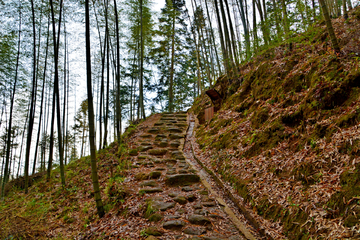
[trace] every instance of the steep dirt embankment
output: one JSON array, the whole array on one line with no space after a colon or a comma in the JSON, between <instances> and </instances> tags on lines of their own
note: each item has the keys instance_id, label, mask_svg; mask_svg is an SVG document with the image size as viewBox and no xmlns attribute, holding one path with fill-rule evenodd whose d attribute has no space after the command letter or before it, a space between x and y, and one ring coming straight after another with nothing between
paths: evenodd
<instances>
[{"instance_id":1,"label":"steep dirt embankment","mask_svg":"<svg viewBox=\"0 0 360 240\"><path fill-rule=\"evenodd\" d=\"M239 67L240 77L236 78L221 77L217 82L215 88L223 97L221 108L209 122L204 121L204 109L212 104L206 94L198 98L191 110L198 116L199 124L196 131L198 154L205 163L225 181L230 183L236 192L275 238L306 239L315 237L360 239L360 174L360 152L359 148L360 130L359 126L360 112L360 8L357 8L346 22L340 18L332 21L342 49L341 55L333 54L324 23L319 23L308 31L289 40L292 44L292 51L285 44L263 52L260 56Z\"/></svg>"}]
</instances>

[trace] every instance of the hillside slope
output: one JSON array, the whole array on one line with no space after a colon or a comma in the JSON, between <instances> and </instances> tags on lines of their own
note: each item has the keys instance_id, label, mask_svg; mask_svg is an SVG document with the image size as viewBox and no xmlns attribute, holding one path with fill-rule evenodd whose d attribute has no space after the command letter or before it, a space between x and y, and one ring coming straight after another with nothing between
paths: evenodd
<instances>
[{"instance_id":1,"label":"hillside slope","mask_svg":"<svg viewBox=\"0 0 360 240\"><path fill-rule=\"evenodd\" d=\"M360 239L360 233L360 125L360 7L350 13L350 18L345 22L341 17L332 21L342 50L338 56L333 53L324 22L317 24L306 32L287 40L293 44L290 51L288 43L264 51L251 61L239 67L240 76L236 78L221 77L214 87L223 97L221 108L209 122L204 121L204 109L211 105L210 99L204 94L197 99L190 111L197 115L199 123L196 133L198 154L208 167L218 174L224 181L228 182L270 234L275 238L304 239L337 239L341 238Z\"/></svg>"}]
</instances>

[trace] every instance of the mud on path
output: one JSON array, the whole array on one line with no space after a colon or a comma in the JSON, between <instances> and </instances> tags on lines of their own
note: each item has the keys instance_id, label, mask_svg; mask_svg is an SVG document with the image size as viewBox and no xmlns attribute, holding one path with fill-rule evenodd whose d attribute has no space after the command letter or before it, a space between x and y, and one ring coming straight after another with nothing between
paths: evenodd
<instances>
[{"instance_id":1,"label":"mud on path","mask_svg":"<svg viewBox=\"0 0 360 240\"><path fill-rule=\"evenodd\" d=\"M206 180L191 161L184 156L183 150L189 121L186 112L171 114L163 114L154 116L150 124L142 125L142 127L131 141L132 148L130 152L132 166L123 182L109 192L115 196L119 195L125 199L117 204L116 212L112 211L95 223L91 225L86 233L81 234L78 239L92 239L96 238L105 239L203 239L207 240L226 239L234 240L255 239L240 221L236 222L230 212L228 206L211 187L211 183ZM187 157L189 152L185 149Z\"/></svg>"}]
</instances>

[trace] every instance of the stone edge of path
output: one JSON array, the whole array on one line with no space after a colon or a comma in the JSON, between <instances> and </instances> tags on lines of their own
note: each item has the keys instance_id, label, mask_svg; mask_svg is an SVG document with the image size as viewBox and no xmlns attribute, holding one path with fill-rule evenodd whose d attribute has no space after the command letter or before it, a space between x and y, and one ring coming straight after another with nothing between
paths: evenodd
<instances>
[{"instance_id":1,"label":"stone edge of path","mask_svg":"<svg viewBox=\"0 0 360 240\"><path fill-rule=\"evenodd\" d=\"M210 183L206 179L205 175L199 171L198 171L196 166L189 159L185 157L186 162L191 165L193 169L196 169L202 183L216 198L220 205L224 206L224 210L228 215L231 220L240 232L242 233L244 237L250 240L255 240L256 238L250 232L242 222L237 218L235 214L232 210L213 188L212 188ZM249 220L247 215L251 215L247 212L244 213L244 207L240 206L238 202L234 202L233 199L235 199L230 192L225 189L222 183L213 172L206 167L196 156L192 145L190 140L191 149L191 153L196 161L204 170L208 174L213 178L218 186L225 191L225 192L234 203L245 216L245 218ZM269 235L262 231L260 233L265 236L269 239L273 239ZM188 132L190 125L190 114L188 114L188 126L186 132ZM250 221L253 225L255 219L252 218ZM186 135L183 147L184 149L187 136ZM194 130L196 126L194 122ZM258 230L260 230L258 226L256 226ZM192 117L196 118L195 116Z\"/></svg>"}]
</instances>

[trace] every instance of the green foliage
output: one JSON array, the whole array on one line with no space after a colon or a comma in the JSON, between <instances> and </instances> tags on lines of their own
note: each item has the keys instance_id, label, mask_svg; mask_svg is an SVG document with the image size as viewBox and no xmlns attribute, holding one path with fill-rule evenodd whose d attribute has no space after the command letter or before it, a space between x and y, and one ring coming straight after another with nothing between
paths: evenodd
<instances>
[{"instance_id":1,"label":"green foliage","mask_svg":"<svg viewBox=\"0 0 360 240\"><path fill-rule=\"evenodd\" d=\"M185 20L186 16L185 3L183 0L177 0L175 1L166 1L165 7L161 10L161 14L159 18L159 31L157 31L158 40L156 43L155 48L151 50L152 63L156 65L159 71L159 77L158 81L153 87L157 95L153 100L155 104L161 104L161 111L169 111L169 105L170 70L173 39L174 36L174 48L175 52L173 88L173 101L176 112L190 106L195 94L196 75L195 77L196 63L196 55L194 42L189 33ZM175 21L174 29L173 26L173 21Z\"/></svg>"}]
</instances>

